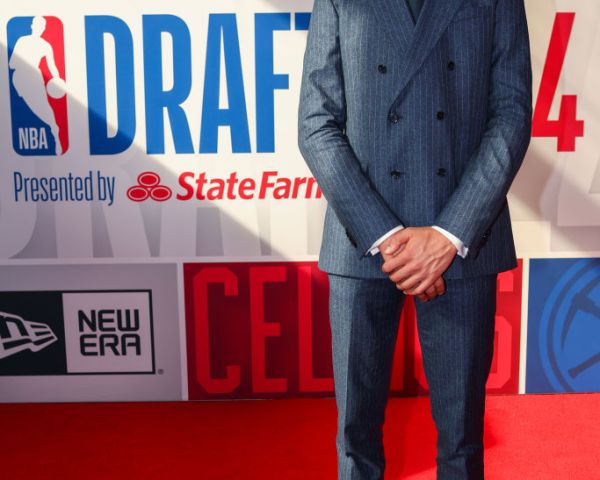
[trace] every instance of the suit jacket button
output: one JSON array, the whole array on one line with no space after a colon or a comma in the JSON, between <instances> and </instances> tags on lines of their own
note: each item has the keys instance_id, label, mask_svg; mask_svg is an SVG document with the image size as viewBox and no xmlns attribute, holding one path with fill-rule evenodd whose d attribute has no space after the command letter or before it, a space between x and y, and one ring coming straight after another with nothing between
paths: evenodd
<instances>
[{"instance_id":1,"label":"suit jacket button","mask_svg":"<svg viewBox=\"0 0 600 480\"><path fill-rule=\"evenodd\" d=\"M390 122L395 124L398 123L399 119L399 117L395 112L391 112L388 117Z\"/></svg>"},{"instance_id":2,"label":"suit jacket button","mask_svg":"<svg viewBox=\"0 0 600 480\"><path fill-rule=\"evenodd\" d=\"M447 65L448 70L452 70L451 71L455 69L455 62L453 61L449 61Z\"/></svg>"},{"instance_id":3,"label":"suit jacket button","mask_svg":"<svg viewBox=\"0 0 600 480\"><path fill-rule=\"evenodd\" d=\"M401 177L402 173L402 172L395 170L394 170L390 172L391 177L394 179L399 179Z\"/></svg>"},{"instance_id":4,"label":"suit jacket button","mask_svg":"<svg viewBox=\"0 0 600 480\"><path fill-rule=\"evenodd\" d=\"M438 168L437 172L435 173L439 176L442 177L446 176L447 170L444 168Z\"/></svg>"},{"instance_id":5,"label":"suit jacket button","mask_svg":"<svg viewBox=\"0 0 600 480\"><path fill-rule=\"evenodd\" d=\"M443 111L438 111L436 115L436 118L439 120L443 120L445 115Z\"/></svg>"},{"instance_id":6,"label":"suit jacket button","mask_svg":"<svg viewBox=\"0 0 600 480\"><path fill-rule=\"evenodd\" d=\"M379 73L381 73L383 74L387 72L387 68L386 65L382 64L379 64L377 68L378 68Z\"/></svg>"}]
</instances>

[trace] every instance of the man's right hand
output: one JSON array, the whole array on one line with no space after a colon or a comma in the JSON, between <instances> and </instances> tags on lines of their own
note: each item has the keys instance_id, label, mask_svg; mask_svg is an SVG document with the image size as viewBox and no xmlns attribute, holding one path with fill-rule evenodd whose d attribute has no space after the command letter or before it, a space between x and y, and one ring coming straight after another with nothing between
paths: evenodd
<instances>
[{"instance_id":1,"label":"man's right hand","mask_svg":"<svg viewBox=\"0 0 600 480\"><path fill-rule=\"evenodd\" d=\"M385 261L401 252L404 247L404 243L400 243L399 236L400 232L396 232L385 240L379 247L380 252L384 260ZM442 276L439 276L434 282L425 292L416 296L421 302L425 302L445 293L445 283Z\"/></svg>"}]
</instances>

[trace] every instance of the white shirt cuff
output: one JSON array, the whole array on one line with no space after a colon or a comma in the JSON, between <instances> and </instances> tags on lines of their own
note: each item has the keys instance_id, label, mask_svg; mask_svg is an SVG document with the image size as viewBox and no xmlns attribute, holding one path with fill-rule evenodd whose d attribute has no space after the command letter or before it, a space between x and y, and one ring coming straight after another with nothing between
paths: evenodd
<instances>
[{"instance_id":1,"label":"white shirt cuff","mask_svg":"<svg viewBox=\"0 0 600 480\"><path fill-rule=\"evenodd\" d=\"M404 226L403 225L399 225L388 232L375 241L371 247L370 246L369 252L371 255L375 255L379 253L379 246L390 236L404 228Z\"/></svg>"},{"instance_id":2,"label":"white shirt cuff","mask_svg":"<svg viewBox=\"0 0 600 480\"><path fill-rule=\"evenodd\" d=\"M451 241L451 242L457 249L457 254L463 258L467 255L468 251L468 247L465 246L463 242L451 233L444 229L433 224L432 228L438 231Z\"/></svg>"}]
</instances>

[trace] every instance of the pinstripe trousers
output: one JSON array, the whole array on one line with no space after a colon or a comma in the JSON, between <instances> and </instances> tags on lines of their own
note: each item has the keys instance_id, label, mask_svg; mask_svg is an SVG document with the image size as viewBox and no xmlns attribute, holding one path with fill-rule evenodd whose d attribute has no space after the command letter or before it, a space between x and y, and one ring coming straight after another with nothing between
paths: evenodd
<instances>
[{"instance_id":1,"label":"pinstripe trousers","mask_svg":"<svg viewBox=\"0 0 600 480\"><path fill-rule=\"evenodd\" d=\"M437 449L437 480L483 479L483 422L485 403L485 384L490 370L493 350L497 274L478 277L446 280L446 294L424 303L416 300L417 324L425 372L429 387L432 413L438 434ZM366 279L329 274L330 292L329 306L336 404L338 412L336 444L338 460L338 480L382 480L385 467L382 430L390 383L393 356L404 295L387 279Z\"/></svg>"}]
</instances>

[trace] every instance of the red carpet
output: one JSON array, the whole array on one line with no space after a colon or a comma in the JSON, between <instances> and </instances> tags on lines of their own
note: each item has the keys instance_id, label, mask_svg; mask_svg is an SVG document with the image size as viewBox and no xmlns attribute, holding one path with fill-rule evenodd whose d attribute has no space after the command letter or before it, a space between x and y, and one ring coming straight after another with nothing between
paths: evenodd
<instances>
[{"instance_id":1,"label":"red carpet","mask_svg":"<svg viewBox=\"0 0 600 480\"><path fill-rule=\"evenodd\" d=\"M169 403L0 405L0 451L1 479L73 479L259 479L264 480L335 479L335 405L332 399ZM486 452L487 480L600 480L600 395L581 395L488 396L486 423ZM388 464L388 479L434 479L435 433L430 419L428 398L392 398L389 403L385 433Z\"/></svg>"}]
</instances>

